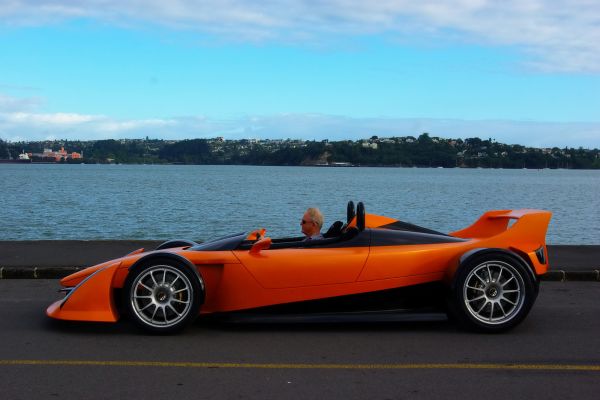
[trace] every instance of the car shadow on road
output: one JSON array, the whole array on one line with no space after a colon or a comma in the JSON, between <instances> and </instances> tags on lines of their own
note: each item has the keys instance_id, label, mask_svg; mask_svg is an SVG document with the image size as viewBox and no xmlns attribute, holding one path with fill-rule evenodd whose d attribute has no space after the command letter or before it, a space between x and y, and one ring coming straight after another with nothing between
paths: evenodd
<instances>
[{"instance_id":1,"label":"car shadow on road","mask_svg":"<svg viewBox=\"0 0 600 400\"><path fill-rule=\"evenodd\" d=\"M316 321L309 318L296 318L292 320L283 317L279 319L275 318L261 319L238 319L200 318L192 325L191 330L200 329L227 332L259 332L263 331L274 332L310 332L345 331L349 332L356 331L409 331L413 332L422 331L456 331L457 327L446 318L441 316L433 316L429 319L423 318L416 320L405 321L393 320L362 320L358 319L352 320L342 320Z\"/></svg>"},{"instance_id":2,"label":"car shadow on road","mask_svg":"<svg viewBox=\"0 0 600 400\"><path fill-rule=\"evenodd\" d=\"M416 332L421 331L425 332L456 331L457 327L452 323L446 320L412 321L346 321L339 322L289 321L284 320L280 321L231 321L209 318L198 318L195 322L182 331L181 334L192 335L204 332L236 333L243 332L277 332L281 333L314 332L366 332L395 331ZM70 335L157 335L148 333L140 329L127 319L120 320L116 323L69 321L46 319L43 323L44 330Z\"/></svg>"},{"instance_id":3,"label":"car shadow on road","mask_svg":"<svg viewBox=\"0 0 600 400\"><path fill-rule=\"evenodd\" d=\"M139 334L142 332L128 320L122 320L115 323L96 322L76 321L69 321L50 319L46 319L44 322L44 329L51 331L58 332L62 334L73 334L77 335L82 334Z\"/></svg>"}]
</instances>

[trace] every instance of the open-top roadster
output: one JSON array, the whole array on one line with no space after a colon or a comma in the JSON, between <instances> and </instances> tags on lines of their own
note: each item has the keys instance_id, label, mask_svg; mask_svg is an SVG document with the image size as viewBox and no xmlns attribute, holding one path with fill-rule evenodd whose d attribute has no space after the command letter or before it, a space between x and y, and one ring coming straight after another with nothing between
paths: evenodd
<instances>
[{"instance_id":1,"label":"open-top roadster","mask_svg":"<svg viewBox=\"0 0 600 400\"><path fill-rule=\"evenodd\" d=\"M263 229L229 236L203 243L181 240L168 241L151 251L137 250L123 257L82 270L60 280L66 296L48 307L47 314L54 319L116 322L123 312L144 330L168 333L178 331L200 315L228 315L246 313L327 316L346 314L400 313L420 307L440 306L463 326L483 331L494 332L510 329L522 321L530 310L537 296L540 276L548 270L545 236L551 216L550 212L532 209L488 211L472 225L462 230L445 234L390 218L366 213L363 204L349 202L346 223L337 220L320 240L305 241L302 237L271 239Z\"/></svg>"}]
</instances>

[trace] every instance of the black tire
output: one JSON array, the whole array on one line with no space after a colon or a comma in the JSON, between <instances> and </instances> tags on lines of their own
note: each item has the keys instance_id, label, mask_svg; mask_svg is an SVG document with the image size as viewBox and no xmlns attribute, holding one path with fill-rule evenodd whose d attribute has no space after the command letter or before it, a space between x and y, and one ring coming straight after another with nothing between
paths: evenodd
<instances>
[{"instance_id":1,"label":"black tire","mask_svg":"<svg viewBox=\"0 0 600 400\"><path fill-rule=\"evenodd\" d=\"M449 315L463 327L472 330L491 333L507 331L522 322L529 312L534 303L537 296L537 283L526 265L517 257L502 253L491 253L475 257L459 267L449 293L448 306Z\"/></svg>"},{"instance_id":2,"label":"black tire","mask_svg":"<svg viewBox=\"0 0 600 400\"><path fill-rule=\"evenodd\" d=\"M199 313L202 288L196 273L187 266L170 259L152 259L131 270L125 282L122 294L123 298L123 304L130 317L137 326L148 332L166 334L176 333L195 320Z\"/></svg>"}]
</instances>

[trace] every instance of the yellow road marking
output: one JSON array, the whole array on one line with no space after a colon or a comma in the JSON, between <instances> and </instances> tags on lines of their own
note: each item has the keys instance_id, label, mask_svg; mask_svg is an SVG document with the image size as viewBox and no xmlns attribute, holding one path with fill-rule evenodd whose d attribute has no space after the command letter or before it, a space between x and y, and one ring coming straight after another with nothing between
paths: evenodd
<instances>
[{"instance_id":1,"label":"yellow road marking","mask_svg":"<svg viewBox=\"0 0 600 400\"><path fill-rule=\"evenodd\" d=\"M419 369L429 370L442 369L450 369L459 370L463 369L480 370L543 370L566 371L591 371L600 372L600 365L539 364L524 364L446 363L366 364L309 364L277 363L232 363L210 362L171 362L149 361L71 360L0 360L0 366L22 365L35 366L105 366L128 367L167 367L190 368L236 368L259 369L316 369L349 370L386 370Z\"/></svg>"}]
</instances>

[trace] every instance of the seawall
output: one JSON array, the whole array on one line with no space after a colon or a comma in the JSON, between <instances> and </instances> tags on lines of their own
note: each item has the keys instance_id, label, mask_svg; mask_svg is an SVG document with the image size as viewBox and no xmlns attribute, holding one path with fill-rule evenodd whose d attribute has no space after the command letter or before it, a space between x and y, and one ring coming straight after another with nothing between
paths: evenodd
<instances>
[{"instance_id":1,"label":"seawall","mask_svg":"<svg viewBox=\"0 0 600 400\"><path fill-rule=\"evenodd\" d=\"M139 248L153 249L163 241L137 240L96 240L92 241L76 240L55 241L51 240L41 240L39 241L0 241L0 279L31 278L43 278L54 279L62 277L81 269L98 263L122 256ZM585 280L600 281L600 245L548 245L550 271L542 278L546 280Z\"/></svg>"}]
</instances>

